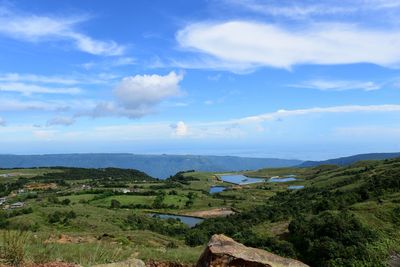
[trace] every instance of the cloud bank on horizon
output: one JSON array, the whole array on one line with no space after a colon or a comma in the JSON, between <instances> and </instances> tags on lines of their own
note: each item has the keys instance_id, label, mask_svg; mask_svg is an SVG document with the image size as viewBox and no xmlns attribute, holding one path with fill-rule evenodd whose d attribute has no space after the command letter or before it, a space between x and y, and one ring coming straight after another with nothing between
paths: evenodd
<instances>
[{"instance_id":1,"label":"cloud bank on horizon","mask_svg":"<svg viewBox=\"0 0 400 267\"><path fill-rule=\"evenodd\" d=\"M145 1L117 4L99 0L96 6L76 0L56 5L51 0L39 0L34 3L18 1L0 1L0 138L4 153L105 152L212 154L228 154L258 156L277 156L315 159L356 153L400 150L400 96L400 0L357 0L349 2L327 1L252 0L172 1L155 1L153 8Z\"/></svg>"}]
</instances>

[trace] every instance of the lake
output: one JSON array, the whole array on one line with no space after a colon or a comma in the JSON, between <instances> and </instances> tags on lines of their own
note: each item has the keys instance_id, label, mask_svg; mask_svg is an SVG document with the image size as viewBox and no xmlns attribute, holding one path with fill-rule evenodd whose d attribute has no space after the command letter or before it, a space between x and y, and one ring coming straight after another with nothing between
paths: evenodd
<instances>
[{"instance_id":1,"label":"lake","mask_svg":"<svg viewBox=\"0 0 400 267\"><path fill-rule=\"evenodd\" d=\"M167 219L171 218L174 219L178 219L183 223L187 225L191 228L204 221L204 219L188 216L176 215L157 213L149 213L150 216L154 217L158 217L162 219Z\"/></svg>"},{"instance_id":2,"label":"lake","mask_svg":"<svg viewBox=\"0 0 400 267\"><path fill-rule=\"evenodd\" d=\"M265 179L257 178L253 178L247 177L243 175L239 174L235 175L220 175L219 177L225 182L241 185L242 185L265 182Z\"/></svg>"},{"instance_id":3,"label":"lake","mask_svg":"<svg viewBox=\"0 0 400 267\"><path fill-rule=\"evenodd\" d=\"M297 190L302 189L305 187L302 185L290 185L292 186L288 186L288 190Z\"/></svg>"},{"instance_id":4,"label":"lake","mask_svg":"<svg viewBox=\"0 0 400 267\"><path fill-rule=\"evenodd\" d=\"M273 182L271 183L278 182L276 183L285 182L290 182L298 180L298 179L293 176L289 176L285 177L271 177L269 180L268 178L268 182Z\"/></svg>"},{"instance_id":5,"label":"lake","mask_svg":"<svg viewBox=\"0 0 400 267\"><path fill-rule=\"evenodd\" d=\"M227 189L227 187L223 186L211 186L209 192L211 194L219 193Z\"/></svg>"}]
</instances>

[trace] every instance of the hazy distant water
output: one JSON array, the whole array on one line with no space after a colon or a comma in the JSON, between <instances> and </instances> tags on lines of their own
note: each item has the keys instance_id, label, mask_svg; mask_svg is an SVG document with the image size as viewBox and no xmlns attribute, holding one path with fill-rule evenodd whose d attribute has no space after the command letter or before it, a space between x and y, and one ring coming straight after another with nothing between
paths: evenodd
<instances>
[{"instance_id":1,"label":"hazy distant water","mask_svg":"<svg viewBox=\"0 0 400 267\"><path fill-rule=\"evenodd\" d=\"M220 177L223 181L235 184L242 185L257 183L265 182L265 179L257 178L253 178L247 177L243 175L239 174L235 175L220 175Z\"/></svg>"},{"instance_id":2,"label":"hazy distant water","mask_svg":"<svg viewBox=\"0 0 400 267\"><path fill-rule=\"evenodd\" d=\"M209 193L211 193L209 194L219 193L227 189L225 188L227 187L221 186L214 186L210 187L210 189Z\"/></svg>"}]
</instances>

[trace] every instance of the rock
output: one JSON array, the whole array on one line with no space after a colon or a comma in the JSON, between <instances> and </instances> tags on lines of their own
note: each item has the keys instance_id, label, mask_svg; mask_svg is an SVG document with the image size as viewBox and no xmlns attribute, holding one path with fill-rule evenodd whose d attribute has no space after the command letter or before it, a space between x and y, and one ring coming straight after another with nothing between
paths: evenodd
<instances>
[{"instance_id":1,"label":"rock","mask_svg":"<svg viewBox=\"0 0 400 267\"><path fill-rule=\"evenodd\" d=\"M94 265L93 267L145 267L145 263L141 260L137 259L130 259L125 261L113 263L107 264Z\"/></svg>"},{"instance_id":2,"label":"rock","mask_svg":"<svg viewBox=\"0 0 400 267\"><path fill-rule=\"evenodd\" d=\"M237 267L281 267L285 266L294 267L306 267L307 265L299 261L281 257L272 253L259 249L247 247L237 242L230 238L223 235L213 235L206 248L197 263L196 267L223 267L228 266Z\"/></svg>"}]
</instances>

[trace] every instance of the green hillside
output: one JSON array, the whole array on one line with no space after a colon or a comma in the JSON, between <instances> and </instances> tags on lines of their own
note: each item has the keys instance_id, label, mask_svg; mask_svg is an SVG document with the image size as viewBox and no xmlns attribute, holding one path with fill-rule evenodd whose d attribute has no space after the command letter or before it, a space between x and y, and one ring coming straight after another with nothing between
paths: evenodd
<instances>
[{"instance_id":1,"label":"green hillside","mask_svg":"<svg viewBox=\"0 0 400 267\"><path fill-rule=\"evenodd\" d=\"M389 257L400 253L400 159L359 162L346 167L327 165L309 168L292 168L264 169L244 173L250 177L264 177L266 182L244 185L234 185L220 180L220 173L190 172L179 173L167 180L156 180L139 171L114 169L59 169L3 170L0 180L0 194L7 197L0 213L1 243L3 247L3 261L10 262L11 255L4 253L7 242L24 238L24 260L28 262L45 262L57 259L89 266L95 263L114 262L132 257L186 263L194 263L211 235L217 233L223 233L247 245L262 248L281 255L299 259L313 266L388 266ZM191 228L182 221L171 218L165 219L150 214L192 215L194 219L204 217L204 221ZM284 177L294 174L298 180L284 183L269 183L266 179L276 176ZM210 186L226 186L225 192L209 194ZM10 205L18 201L23 202L23 207L11 209ZM287 190L294 185L305 187L299 190ZM226 211L236 214L225 217L213 217L220 215L226 215Z\"/></svg>"}]
</instances>

